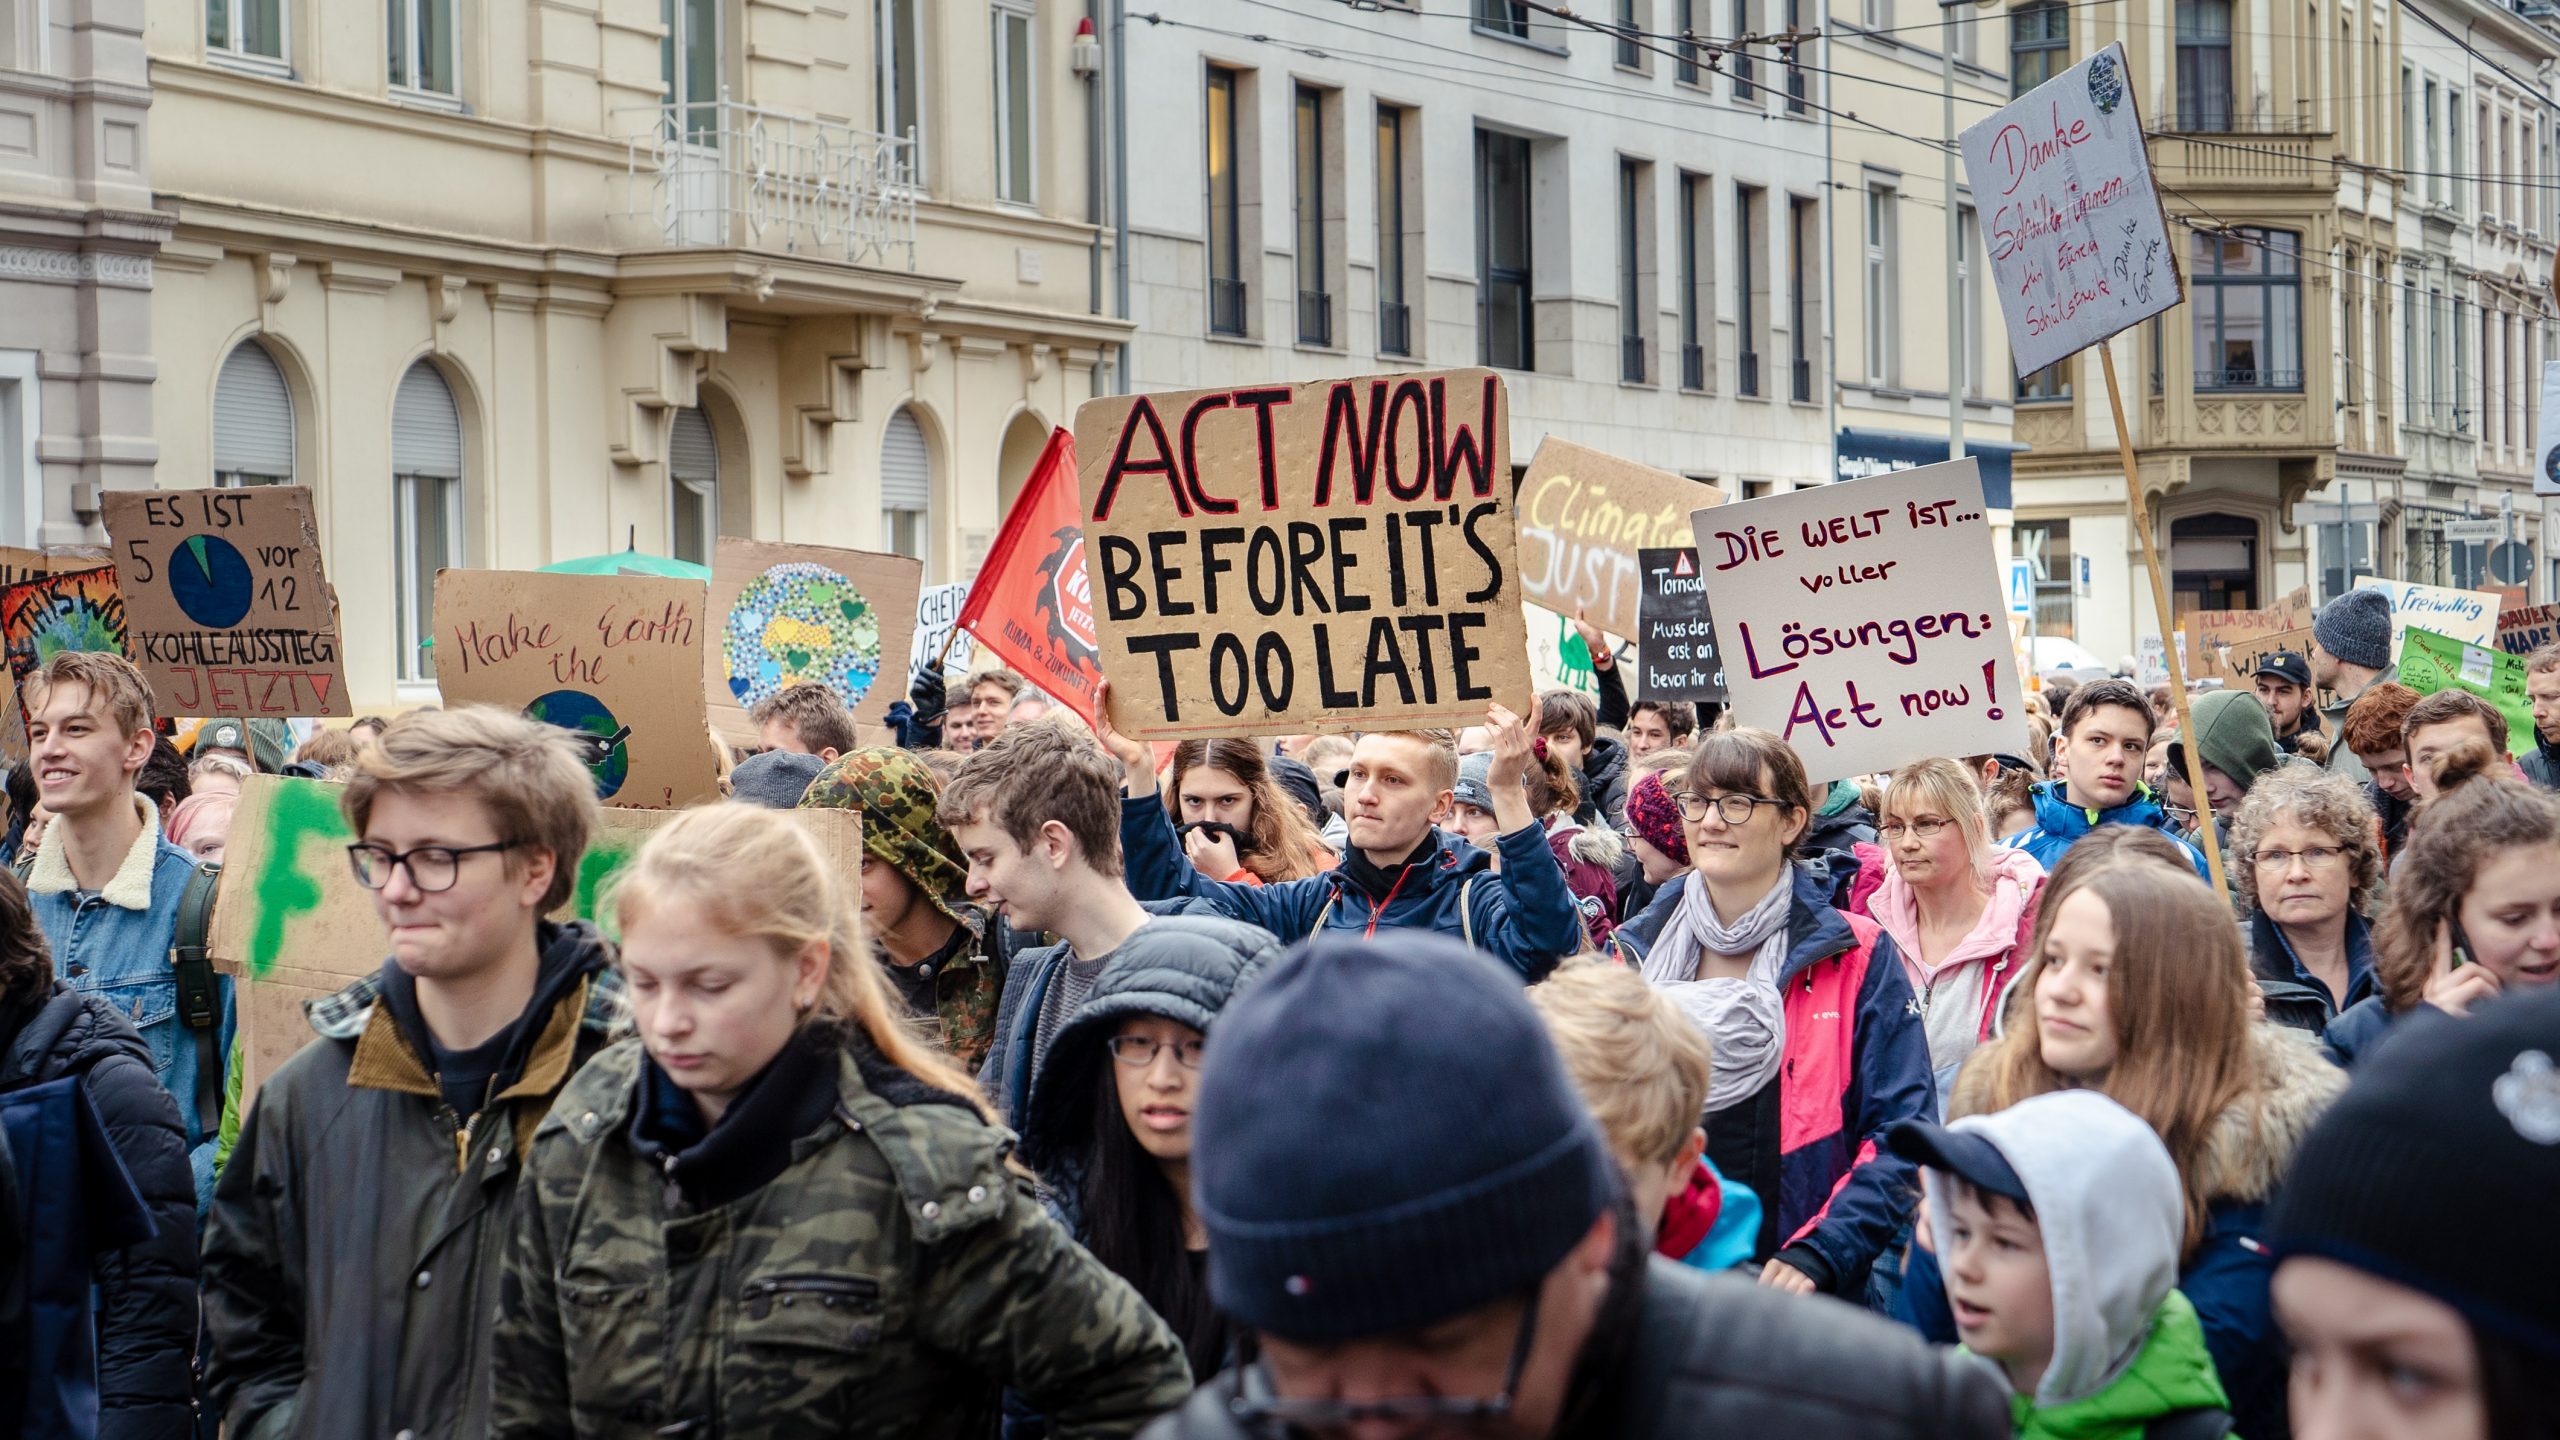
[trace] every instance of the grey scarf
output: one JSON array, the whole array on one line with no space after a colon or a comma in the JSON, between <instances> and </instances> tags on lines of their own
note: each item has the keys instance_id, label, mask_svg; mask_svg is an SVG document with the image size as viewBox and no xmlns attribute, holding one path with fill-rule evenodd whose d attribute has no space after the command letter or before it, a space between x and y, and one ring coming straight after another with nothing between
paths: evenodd
<instances>
[{"instance_id":1,"label":"grey scarf","mask_svg":"<svg viewBox=\"0 0 2560 1440\"><path fill-rule=\"evenodd\" d=\"M1716 914L1704 878L1692 873L1678 903L1644 959L1645 980L1666 992L1710 1040L1714 1068L1708 1105L1711 1110L1757 1092L1776 1071L1783 1054L1785 1028L1779 980L1788 952L1788 921L1793 895L1793 866L1783 867L1772 889L1730 925ZM1699 963L1705 953L1754 956L1744 978L1696 979Z\"/></svg>"}]
</instances>

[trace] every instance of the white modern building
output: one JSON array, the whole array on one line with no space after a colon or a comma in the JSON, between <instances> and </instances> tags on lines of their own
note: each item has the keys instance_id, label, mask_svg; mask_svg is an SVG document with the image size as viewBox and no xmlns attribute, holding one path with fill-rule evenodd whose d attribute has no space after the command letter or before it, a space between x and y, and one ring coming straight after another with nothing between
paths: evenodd
<instances>
[{"instance_id":1,"label":"white modern building","mask_svg":"<svg viewBox=\"0 0 2560 1440\"><path fill-rule=\"evenodd\" d=\"M1655 467L1712 481L1737 498L1820 481L1832 474L1831 321L1826 313L1825 134L1812 77L1765 46L1744 63L1677 36L1731 37L1735 26L1783 27L1775 3L1627 0L1586 13L1627 29L1613 34L1505 0L1384 0L1362 6L1199 0L1127 21L1127 271L1132 321L1126 386L1140 391L1310 379L1391 369L1491 365L1507 374L1516 464L1550 431Z\"/></svg>"}]
</instances>

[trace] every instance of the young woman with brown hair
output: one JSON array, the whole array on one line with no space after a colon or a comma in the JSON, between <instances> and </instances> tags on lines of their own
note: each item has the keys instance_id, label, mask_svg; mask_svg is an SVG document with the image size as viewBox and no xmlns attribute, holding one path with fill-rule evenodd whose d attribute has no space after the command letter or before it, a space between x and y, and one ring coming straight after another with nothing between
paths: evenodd
<instances>
[{"instance_id":1,"label":"young woman with brown hair","mask_svg":"<svg viewBox=\"0 0 2560 1440\"><path fill-rule=\"evenodd\" d=\"M1239 738L1182 741L1175 748L1164 804L1191 861L1201 873L1215 879L1260 884L1307 878L1334 868L1337 854L1323 843L1301 808L1279 789L1256 742Z\"/></svg>"},{"instance_id":2,"label":"young woman with brown hair","mask_svg":"<svg viewBox=\"0 0 2560 1440\"><path fill-rule=\"evenodd\" d=\"M2186 1222L2178 1286L2195 1305L2242 1435L2283 1434L2284 1363L2268 1315L2270 1266L2261 1234L2267 1208L2302 1136L2345 1086L2304 1031L2253 1023L2249 968L2239 932L2226 906L2163 846L2082 844L2066 854L2047 886L2029 951L2033 958L2012 989L2002 1035L1967 1061L1950 1096L1950 1117L1996 1112L2034 1095L2076 1087L2098 1090L2144 1119L2160 1136L2179 1169ZM1909 1317L1935 1338L1953 1339L1934 1256L1915 1246L1904 1290Z\"/></svg>"}]
</instances>

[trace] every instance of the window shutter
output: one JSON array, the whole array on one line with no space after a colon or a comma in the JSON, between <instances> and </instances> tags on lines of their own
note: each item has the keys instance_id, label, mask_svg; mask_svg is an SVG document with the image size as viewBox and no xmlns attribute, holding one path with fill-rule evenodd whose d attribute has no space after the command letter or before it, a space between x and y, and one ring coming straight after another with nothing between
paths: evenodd
<instances>
[{"instance_id":1,"label":"window shutter","mask_svg":"<svg viewBox=\"0 0 2560 1440\"><path fill-rule=\"evenodd\" d=\"M214 469L219 473L240 473L289 480L294 474L295 427L291 398L280 369L262 345L251 339L237 346L225 359L218 379L214 423Z\"/></svg>"},{"instance_id":2,"label":"window shutter","mask_svg":"<svg viewBox=\"0 0 2560 1440\"><path fill-rule=\"evenodd\" d=\"M902 407L889 420L883 446L881 469L882 502L884 509L925 511L930 509L931 481L929 450L920 426L909 411Z\"/></svg>"},{"instance_id":3,"label":"window shutter","mask_svg":"<svg viewBox=\"0 0 2560 1440\"><path fill-rule=\"evenodd\" d=\"M457 410L449 388L431 363L421 360L403 376L396 396L392 435L394 474L457 479L462 478L462 442Z\"/></svg>"},{"instance_id":4,"label":"window shutter","mask_svg":"<svg viewBox=\"0 0 2560 1440\"><path fill-rule=\"evenodd\" d=\"M671 477L678 480L716 486L718 478L718 452L712 430L704 413L697 406L676 410L670 442L669 459Z\"/></svg>"}]
</instances>

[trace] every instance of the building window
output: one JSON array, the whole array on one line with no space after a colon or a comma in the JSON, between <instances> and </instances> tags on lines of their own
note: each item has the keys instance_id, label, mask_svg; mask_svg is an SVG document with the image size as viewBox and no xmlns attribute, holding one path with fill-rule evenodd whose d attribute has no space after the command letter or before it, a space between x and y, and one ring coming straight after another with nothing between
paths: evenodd
<instances>
[{"instance_id":1,"label":"building window","mask_svg":"<svg viewBox=\"0 0 2560 1440\"><path fill-rule=\"evenodd\" d=\"M879 131L897 138L916 138L916 174L922 175L924 108L921 94L924 74L921 0L878 0L876 48L876 93Z\"/></svg>"},{"instance_id":2,"label":"building window","mask_svg":"<svg viewBox=\"0 0 2560 1440\"><path fill-rule=\"evenodd\" d=\"M2438 133L2438 84L2433 78L2424 81L2421 121L2425 169L2432 173L2428 175L2430 196L2436 203L2444 203L2446 192Z\"/></svg>"},{"instance_id":3,"label":"building window","mask_svg":"<svg viewBox=\"0 0 2560 1440\"><path fill-rule=\"evenodd\" d=\"M698 407L684 407L674 412L668 454L670 554L676 559L709 566L721 527L719 454L714 432L706 414Z\"/></svg>"},{"instance_id":4,"label":"building window","mask_svg":"<svg viewBox=\"0 0 2560 1440\"><path fill-rule=\"evenodd\" d=\"M2414 180L2420 168L2416 147L2419 131L2416 114L2419 94L2413 68L2405 64L2401 69L2402 130L2400 138L2400 166L2404 173L2403 179Z\"/></svg>"},{"instance_id":5,"label":"building window","mask_svg":"<svg viewBox=\"0 0 2560 1440\"><path fill-rule=\"evenodd\" d=\"M2442 428L2447 425L2450 387L2446 377L2445 324L2445 301L2442 291L2431 287L2427 296L2428 420L2433 427Z\"/></svg>"},{"instance_id":6,"label":"building window","mask_svg":"<svg viewBox=\"0 0 2560 1440\"><path fill-rule=\"evenodd\" d=\"M1530 9L1520 0L1473 0L1474 26L1480 30L1522 40L1530 40Z\"/></svg>"},{"instance_id":7,"label":"building window","mask_svg":"<svg viewBox=\"0 0 2560 1440\"><path fill-rule=\"evenodd\" d=\"M1896 322L1899 303L1897 280L1895 190L1881 185L1870 185L1865 192L1863 209L1866 378L1872 384L1889 384L1898 374Z\"/></svg>"},{"instance_id":8,"label":"building window","mask_svg":"<svg viewBox=\"0 0 2560 1440\"><path fill-rule=\"evenodd\" d=\"M1642 202L1643 168L1641 162L1621 157L1619 162L1618 213L1619 304L1621 319L1621 381L1645 384L1649 370L1644 320L1647 307L1645 295L1644 219Z\"/></svg>"},{"instance_id":9,"label":"building window","mask_svg":"<svg viewBox=\"0 0 2560 1440\"><path fill-rule=\"evenodd\" d=\"M1801 197L1789 197L1790 344L1790 396L1797 403L1810 403L1813 398L1814 288L1817 282L1811 257L1817 240L1814 230L1817 202Z\"/></svg>"},{"instance_id":10,"label":"building window","mask_svg":"<svg viewBox=\"0 0 2560 1440\"><path fill-rule=\"evenodd\" d=\"M1767 313L1763 230L1766 192L1756 187L1737 186L1736 288L1738 351L1737 394L1756 398L1763 395L1759 364L1765 340L1764 327Z\"/></svg>"},{"instance_id":11,"label":"building window","mask_svg":"<svg viewBox=\"0 0 2560 1440\"><path fill-rule=\"evenodd\" d=\"M1238 72L1214 65L1207 71L1207 214L1210 332L1238 336L1246 334L1247 291L1242 274L1241 222L1238 138Z\"/></svg>"},{"instance_id":12,"label":"building window","mask_svg":"<svg viewBox=\"0 0 2560 1440\"><path fill-rule=\"evenodd\" d=\"M1379 354L1409 356L1413 354L1411 314L1408 296L1407 242L1410 229L1406 213L1406 128L1411 111L1382 105L1377 112L1376 154L1378 238Z\"/></svg>"},{"instance_id":13,"label":"building window","mask_svg":"<svg viewBox=\"0 0 2560 1440\"><path fill-rule=\"evenodd\" d=\"M2032 521L2020 519L2013 528L2013 555L2034 561L2035 587L2035 629L2040 637L2074 638L2076 625L2076 566L2068 518Z\"/></svg>"},{"instance_id":14,"label":"building window","mask_svg":"<svg viewBox=\"0 0 2560 1440\"><path fill-rule=\"evenodd\" d=\"M2441 167L2445 172L2446 202L2459 209L2463 201L2462 174L2466 170L2463 135L2463 93L2459 88L2447 89L2445 113L2446 163Z\"/></svg>"},{"instance_id":15,"label":"building window","mask_svg":"<svg viewBox=\"0 0 2560 1440\"><path fill-rule=\"evenodd\" d=\"M1037 112L1035 85L1036 15L1029 10L999 3L993 11L994 41L994 84L996 105L997 199L1023 205L1036 204Z\"/></svg>"},{"instance_id":16,"label":"building window","mask_svg":"<svg viewBox=\"0 0 2560 1440\"><path fill-rule=\"evenodd\" d=\"M1736 47L1731 50L1733 97L1736 101L1756 103L1755 76L1755 61L1748 47L1738 41L1753 34L1753 0L1731 0Z\"/></svg>"},{"instance_id":17,"label":"building window","mask_svg":"<svg viewBox=\"0 0 2560 1440\"><path fill-rule=\"evenodd\" d=\"M1525 138L1480 129L1476 133L1477 162L1480 364L1525 371L1534 368L1530 144Z\"/></svg>"},{"instance_id":18,"label":"building window","mask_svg":"<svg viewBox=\"0 0 2560 1440\"><path fill-rule=\"evenodd\" d=\"M1784 68L1785 109L1788 114L1803 115L1809 112L1809 83L1806 69L1799 63L1800 44L1790 43L1781 46L1780 53ZM1785 0L1786 32L1792 36L1801 33L1802 8L1803 0Z\"/></svg>"},{"instance_id":19,"label":"building window","mask_svg":"<svg viewBox=\"0 0 2560 1440\"><path fill-rule=\"evenodd\" d=\"M697 141L716 140L721 128L718 106L722 98L720 5L717 0L660 0L661 20L664 30L661 45L662 80L667 86L668 101L682 118L686 135Z\"/></svg>"},{"instance_id":20,"label":"building window","mask_svg":"<svg viewBox=\"0 0 2560 1440\"><path fill-rule=\"evenodd\" d=\"M2197 390L2300 390L2303 386L2298 236L2292 232L2243 227L2228 235L2192 234L2189 272Z\"/></svg>"},{"instance_id":21,"label":"building window","mask_svg":"<svg viewBox=\"0 0 2560 1440\"><path fill-rule=\"evenodd\" d=\"M236 346L226 357L217 379L214 422L214 485L226 487L290 483L295 475L296 420L291 396L281 369L263 344L252 338Z\"/></svg>"},{"instance_id":22,"label":"building window","mask_svg":"<svg viewBox=\"0 0 2560 1440\"><path fill-rule=\"evenodd\" d=\"M2170 524L2169 562L2175 611L2257 608L2258 522L2243 516L2219 512L2178 518Z\"/></svg>"},{"instance_id":23,"label":"building window","mask_svg":"<svg viewBox=\"0 0 2560 1440\"><path fill-rule=\"evenodd\" d=\"M455 0L388 0L389 80L394 88L446 95L458 94L455 54L454 14Z\"/></svg>"},{"instance_id":24,"label":"building window","mask_svg":"<svg viewBox=\"0 0 2560 1440\"><path fill-rule=\"evenodd\" d=\"M432 648L434 586L438 571L461 563L460 544L464 476L462 434L455 402L443 377L430 362L421 359L405 373L396 391L392 441L399 678L405 681L432 681L435 677Z\"/></svg>"},{"instance_id":25,"label":"building window","mask_svg":"<svg viewBox=\"0 0 2560 1440\"><path fill-rule=\"evenodd\" d=\"M1614 62L1619 68L1643 70L1646 52L1639 44L1641 29L1636 0L1616 0L1615 9L1617 33L1614 39Z\"/></svg>"},{"instance_id":26,"label":"building window","mask_svg":"<svg viewBox=\"0 0 2560 1440\"><path fill-rule=\"evenodd\" d=\"M1682 389L1704 392L1710 388L1711 369L1709 347L1714 328L1711 182L1704 176L1684 174L1680 177L1680 211L1679 215L1681 378Z\"/></svg>"},{"instance_id":27,"label":"building window","mask_svg":"<svg viewBox=\"0 0 2560 1440\"><path fill-rule=\"evenodd\" d=\"M285 23L285 0L206 0L206 36L208 48L234 55L260 57L281 62L286 58Z\"/></svg>"},{"instance_id":28,"label":"building window","mask_svg":"<svg viewBox=\"0 0 2560 1440\"><path fill-rule=\"evenodd\" d=\"M2472 415L2470 406L2472 377L2465 373L2468 348L2468 313L2471 307L2458 291L2451 296L2450 305L2452 329L2451 354L2451 403L2453 428L2456 434L2470 434L2472 427Z\"/></svg>"},{"instance_id":29,"label":"building window","mask_svg":"<svg viewBox=\"0 0 2560 1440\"><path fill-rule=\"evenodd\" d=\"M2039 0L2012 10L2010 18L2010 61L2014 96L2023 95L2069 67L2069 6L2061 0Z\"/></svg>"},{"instance_id":30,"label":"building window","mask_svg":"<svg viewBox=\"0 0 2560 1440\"><path fill-rule=\"evenodd\" d=\"M2229 131L2232 119L2231 0L2176 0L2176 76L2179 129L2187 131Z\"/></svg>"},{"instance_id":31,"label":"building window","mask_svg":"<svg viewBox=\"0 0 2560 1440\"><path fill-rule=\"evenodd\" d=\"M2056 360L2050 365L2019 378L2016 384L2015 398L2020 401L2068 400L2071 395L2070 360Z\"/></svg>"},{"instance_id":32,"label":"building window","mask_svg":"<svg viewBox=\"0 0 2560 1440\"><path fill-rule=\"evenodd\" d=\"M1975 290L1975 277L1979 272L1975 257L1980 249L1978 212L1971 205L1958 205L1957 250L1954 267L1954 323L1958 328L1963 368L1962 393L1969 397L1982 397L1984 373L1984 332L1979 313L1980 302Z\"/></svg>"},{"instance_id":33,"label":"building window","mask_svg":"<svg viewBox=\"0 0 2560 1440\"><path fill-rule=\"evenodd\" d=\"M932 565L929 548L932 483L931 453L922 428L910 409L902 406L890 417L884 437L880 471L883 515L882 549L925 562L927 583L932 581Z\"/></svg>"},{"instance_id":34,"label":"building window","mask_svg":"<svg viewBox=\"0 0 2560 1440\"><path fill-rule=\"evenodd\" d=\"M1696 36L1694 7L1699 0L1678 0L1678 22L1679 38L1675 47L1675 82L1692 85L1701 84L1700 49Z\"/></svg>"},{"instance_id":35,"label":"building window","mask_svg":"<svg viewBox=\"0 0 2560 1440\"><path fill-rule=\"evenodd\" d=\"M1331 296L1327 288L1326 211L1323 93L1301 84L1294 92L1294 206L1297 282L1297 338L1300 343L1321 346L1332 345Z\"/></svg>"}]
</instances>

